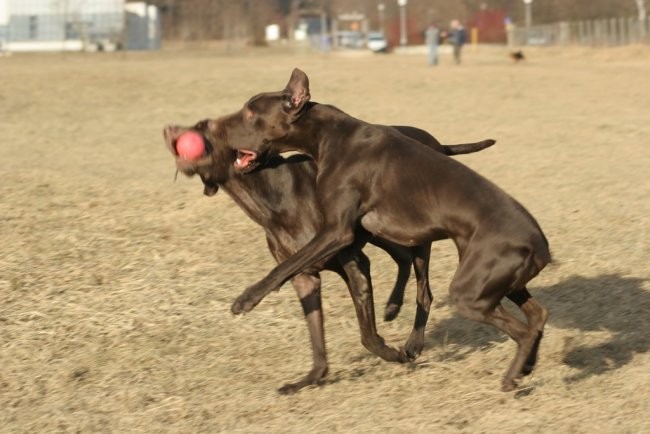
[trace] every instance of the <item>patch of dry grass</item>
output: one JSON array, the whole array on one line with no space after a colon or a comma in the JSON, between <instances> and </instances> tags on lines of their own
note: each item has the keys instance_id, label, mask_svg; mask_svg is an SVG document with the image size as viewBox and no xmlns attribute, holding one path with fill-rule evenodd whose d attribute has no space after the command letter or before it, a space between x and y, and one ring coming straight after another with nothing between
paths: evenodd
<instances>
[{"instance_id":1,"label":"patch of dry grass","mask_svg":"<svg viewBox=\"0 0 650 434\"><path fill-rule=\"evenodd\" d=\"M649 200L648 166L650 53L646 47L607 50L529 50L526 64L511 65L503 48L467 49L464 66L456 67L446 58L438 69L427 68L425 58L405 56L349 56L254 52L237 56L201 50L85 55L21 55L0 59L0 134L2 138L0 209L0 427L8 432L302 432L306 431L401 432L650 432L650 371ZM288 286L266 298L251 314L235 319L228 310L234 297L273 266L261 232L222 194L205 199L198 179L173 179L173 164L162 143L161 129L167 122L186 124L236 110L253 93L282 88L295 65L310 74L313 100L335 104L354 116L377 123L410 124L426 128L446 144L495 137L496 147L460 159L506 189L528 207L539 220L551 242L557 262L532 282L531 291L551 310L538 369L519 393L499 393L499 380L514 353L514 344L494 330L458 317L445 292L457 260L451 242L433 246L431 277L435 300L423 354L413 365L386 364L361 347L353 308L340 279L325 272L323 293L331 370L327 385L284 398L274 389L306 372L312 359L298 301ZM378 313L392 285L396 269L385 253L370 247ZM381 334L396 345L406 340L414 314L414 293L409 290L403 311L395 323L379 324Z\"/></svg>"}]
</instances>

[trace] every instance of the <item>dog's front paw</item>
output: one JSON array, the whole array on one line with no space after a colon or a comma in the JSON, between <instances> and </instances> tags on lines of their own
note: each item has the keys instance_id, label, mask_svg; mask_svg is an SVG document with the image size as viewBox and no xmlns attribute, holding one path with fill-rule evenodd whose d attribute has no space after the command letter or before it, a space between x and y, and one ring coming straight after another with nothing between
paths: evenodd
<instances>
[{"instance_id":1,"label":"dog's front paw","mask_svg":"<svg viewBox=\"0 0 650 434\"><path fill-rule=\"evenodd\" d=\"M251 311L255 307L257 303L252 296L249 290L246 290L234 301L231 307L232 314L239 315Z\"/></svg>"},{"instance_id":2,"label":"dog's front paw","mask_svg":"<svg viewBox=\"0 0 650 434\"><path fill-rule=\"evenodd\" d=\"M231 307L231 312L236 315L239 315L249 311L252 309L252 306L249 307L249 303L246 303L242 296L239 296L233 303Z\"/></svg>"},{"instance_id":3,"label":"dog's front paw","mask_svg":"<svg viewBox=\"0 0 650 434\"><path fill-rule=\"evenodd\" d=\"M231 308L232 312L237 315L251 311L266 295L274 289L274 287L269 285L263 280L249 287L236 299Z\"/></svg>"}]
</instances>

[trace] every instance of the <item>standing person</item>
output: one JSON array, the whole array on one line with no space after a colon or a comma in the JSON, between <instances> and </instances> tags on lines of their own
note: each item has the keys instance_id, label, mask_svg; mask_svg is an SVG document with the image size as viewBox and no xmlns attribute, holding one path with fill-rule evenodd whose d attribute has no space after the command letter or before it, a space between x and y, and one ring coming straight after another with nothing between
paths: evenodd
<instances>
[{"instance_id":1,"label":"standing person","mask_svg":"<svg viewBox=\"0 0 650 434\"><path fill-rule=\"evenodd\" d=\"M428 47L429 58L428 60L430 66L434 66L438 64L438 49L440 33L439 29L432 23L426 28L425 34L425 40Z\"/></svg>"},{"instance_id":2,"label":"standing person","mask_svg":"<svg viewBox=\"0 0 650 434\"><path fill-rule=\"evenodd\" d=\"M449 37L453 45L453 49L454 59L456 64L461 64L461 53L462 47L466 41L466 33L465 29L462 25L458 20L453 20L451 23L451 30L449 34Z\"/></svg>"}]
</instances>

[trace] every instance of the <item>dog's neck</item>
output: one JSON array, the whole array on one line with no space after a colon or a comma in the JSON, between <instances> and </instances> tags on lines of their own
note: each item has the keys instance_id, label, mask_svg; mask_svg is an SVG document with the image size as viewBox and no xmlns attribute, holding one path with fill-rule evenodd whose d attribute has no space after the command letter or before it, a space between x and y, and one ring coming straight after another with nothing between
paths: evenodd
<instances>
[{"instance_id":1,"label":"dog's neck","mask_svg":"<svg viewBox=\"0 0 650 434\"><path fill-rule=\"evenodd\" d=\"M264 226L272 220L273 214L268 202L258 195L251 193L252 189L250 184L255 184L257 181L256 176L242 175L235 175L221 184L222 189L246 214L250 218L258 224Z\"/></svg>"},{"instance_id":2,"label":"dog's neck","mask_svg":"<svg viewBox=\"0 0 650 434\"><path fill-rule=\"evenodd\" d=\"M354 131L349 128L337 128L336 125L346 123L353 119L357 122L359 121L349 116L339 109L333 106L314 102L310 102L303 110L300 116L291 124L289 133L286 137L274 144L273 151L279 153L295 151L309 155L316 161L322 156L329 144L342 140L350 133L343 133L346 131ZM333 130L339 132L341 136L334 136L324 132Z\"/></svg>"},{"instance_id":3,"label":"dog's neck","mask_svg":"<svg viewBox=\"0 0 650 434\"><path fill-rule=\"evenodd\" d=\"M287 189L297 192L293 187L302 183L306 179L315 179L316 173L316 168L308 157L303 155L293 155L287 158L280 156L272 157L263 165L251 172L246 174L235 171L231 171L229 175L220 185L224 192L229 195L245 213L255 222L264 227L277 226L280 222L291 223L286 221L286 208L291 205L286 202L293 196L285 194Z\"/></svg>"}]
</instances>

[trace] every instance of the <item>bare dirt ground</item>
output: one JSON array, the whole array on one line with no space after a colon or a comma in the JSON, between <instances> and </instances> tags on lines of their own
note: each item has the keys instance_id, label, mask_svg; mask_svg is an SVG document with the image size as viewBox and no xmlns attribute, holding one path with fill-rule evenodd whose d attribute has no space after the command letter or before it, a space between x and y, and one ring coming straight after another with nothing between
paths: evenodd
<instances>
[{"instance_id":1,"label":"bare dirt ground","mask_svg":"<svg viewBox=\"0 0 650 434\"><path fill-rule=\"evenodd\" d=\"M87 55L25 55L0 58L0 428L2 432L222 432L650 432L650 223L650 49L644 46L618 49L527 49L528 62L514 66L503 48L466 49L464 65L456 68L446 55L440 68L427 68L425 56L328 55L255 51L235 55L207 49ZM515 352L515 344L491 328L460 318L447 299L447 286L457 263L454 246L446 241L433 246L431 272L435 299L422 356L411 366L385 363L361 346L354 311L342 281L325 272L323 293L331 370L327 384L286 397L278 395L275 388L306 373L312 358L299 303L288 284L242 318L230 315L231 300L274 266L261 232L223 193L206 199L199 179L174 178L173 160L164 148L161 131L166 123L189 124L236 110L254 93L282 89L295 65L310 74L313 100L334 104L355 116L374 123L409 124L425 128L446 144L494 137L499 143L483 153L458 158L516 196L538 219L552 245L556 262L530 283L531 292L550 309L550 317L537 369L517 393L500 393L500 379ZM379 318L395 275L395 267L385 253L369 247ZM414 314L414 285L410 285L403 311L395 323L379 323L380 332L394 346L406 342Z\"/></svg>"}]
</instances>

